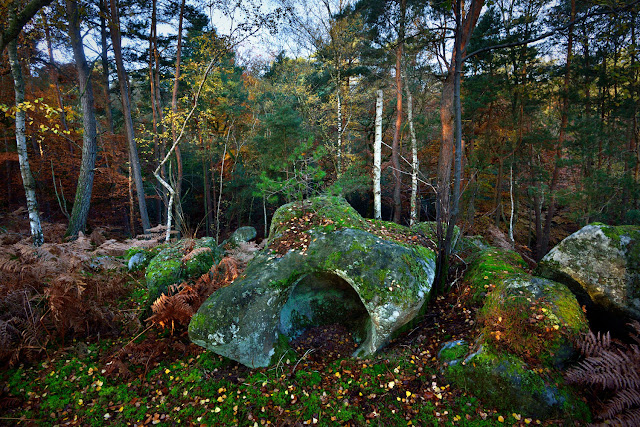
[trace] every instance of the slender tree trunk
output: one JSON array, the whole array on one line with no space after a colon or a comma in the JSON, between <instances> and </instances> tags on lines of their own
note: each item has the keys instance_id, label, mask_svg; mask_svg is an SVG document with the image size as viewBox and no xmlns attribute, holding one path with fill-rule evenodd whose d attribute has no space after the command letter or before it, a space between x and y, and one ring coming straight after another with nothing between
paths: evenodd
<instances>
[{"instance_id":1,"label":"slender tree trunk","mask_svg":"<svg viewBox=\"0 0 640 427\"><path fill-rule=\"evenodd\" d=\"M76 191L75 199L66 235L71 236L77 236L78 232L85 230L90 204L93 184L95 163L97 151L95 110L90 71L84 54L77 3L75 0L66 0L66 7L69 25L69 36L74 55L78 76L83 116L83 139L82 158Z\"/></svg>"},{"instance_id":2,"label":"slender tree trunk","mask_svg":"<svg viewBox=\"0 0 640 427\"><path fill-rule=\"evenodd\" d=\"M454 89L455 124L454 181L452 199L451 217L448 225L444 248L445 254L450 255L452 242L455 227L459 213L459 208L461 193L462 153L461 93L460 95L461 85L462 53L462 49L456 49L455 60ZM461 0L457 0L457 10L458 10L456 22L457 34L457 45L462 46L460 30L462 28L461 23Z\"/></svg>"},{"instance_id":3,"label":"slender tree trunk","mask_svg":"<svg viewBox=\"0 0 640 427\"><path fill-rule=\"evenodd\" d=\"M47 21L47 17L45 13L41 13L43 19L43 23L45 31L45 35L49 60L49 75L50 79L54 85L55 89L58 106L60 110L59 114L61 123L65 131L69 130L67 124L63 101L59 84L59 75L53 54L52 44L50 31L50 27ZM68 145L73 154L73 144Z\"/></svg>"},{"instance_id":4,"label":"slender tree trunk","mask_svg":"<svg viewBox=\"0 0 640 427\"><path fill-rule=\"evenodd\" d=\"M134 182L136 189L141 220L144 234L150 227L142 179L141 169L135 140L133 123L131 115L131 111L127 75L124 67L121 46L121 37L119 27L119 21L117 0L110 0L111 9L110 26L114 53L121 95L123 110L125 129L127 136L129 151L129 159Z\"/></svg>"},{"instance_id":5,"label":"slender tree trunk","mask_svg":"<svg viewBox=\"0 0 640 427\"><path fill-rule=\"evenodd\" d=\"M549 206L547 212L543 233L536 251L537 260L540 260L548 251L552 221L555 214L556 204L556 191L558 183L561 166L563 148L566 140L566 130L568 123L569 98L568 93L570 89L571 77L571 65L573 53L573 24L569 28L565 72L564 83L562 91L561 121L560 125L559 136L556 148L554 167L552 175L552 179L549 188ZM576 5L575 0L571 0L571 14L570 21L574 20L576 12Z\"/></svg>"},{"instance_id":6,"label":"slender tree trunk","mask_svg":"<svg viewBox=\"0 0 640 427\"><path fill-rule=\"evenodd\" d=\"M24 81L21 66L18 57L16 39L10 41L8 46L10 66L14 82L16 113L16 137L17 149L22 179L26 197L29 216L31 234L35 247L41 246L44 242L35 190L36 184L29 165L25 131L26 125L26 112L21 105L25 99Z\"/></svg>"},{"instance_id":7,"label":"slender tree trunk","mask_svg":"<svg viewBox=\"0 0 640 427\"><path fill-rule=\"evenodd\" d=\"M418 180L418 171L419 167L418 158L417 143L413 121L413 100L407 84L406 88L407 94L407 112L410 132L411 140L412 162L411 184L410 219L410 225L413 226L418 220L417 200Z\"/></svg>"},{"instance_id":8,"label":"slender tree trunk","mask_svg":"<svg viewBox=\"0 0 640 427\"><path fill-rule=\"evenodd\" d=\"M158 112L160 108L160 104L157 97L155 74L159 71L154 69L154 58L155 44L157 40L157 0L152 0L152 9L151 24L149 42L149 60L148 64L149 70L150 94L152 113L152 124L154 151L154 161L159 164L163 157L161 153L158 132ZM158 223L163 223L163 212L164 208L162 195L166 192L162 185L158 185L156 190L161 196L156 202L157 219Z\"/></svg>"},{"instance_id":9,"label":"slender tree trunk","mask_svg":"<svg viewBox=\"0 0 640 427\"><path fill-rule=\"evenodd\" d=\"M394 208L393 221L397 223L401 221L402 206L401 193L402 183L399 156L400 158L399 149L401 133L403 108L402 95L402 74L401 76L403 50L405 31L406 0L399 0L400 6L400 22L396 52L395 76L396 86L396 118L392 148L392 156L391 160L393 169L394 185L393 199L394 201Z\"/></svg>"},{"instance_id":10,"label":"slender tree trunk","mask_svg":"<svg viewBox=\"0 0 640 427\"><path fill-rule=\"evenodd\" d=\"M496 179L496 185L494 199L495 197L495 210L494 223L496 227L499 227L500 223L502 202L501 204L502 196L503 174L503 167L504 163L501 152L498 152L498 173Z\"/></svg>"},{"instance_id":11,"label":"slender tree trunk","mask_svg":"<svg viewBox=\"0 0 640 427\"><path fill-rule=\"evenodd\" d=\"M160 60L158 48L157 25L157 17L155 20L156 24L152 25L153 33L153 66L154 72L152 77L154 80L154 94L151 95L155 101L156 112L157 116L157 126L158 134L162 134L164 130L164 123L161 92L160 89ZM160 135L159 140L159 160L165 159L166 151L166 141L164 137ZM169 207L167 189L161 185L160 187L162 202L163 207ZM166 179L166 167L163 162L160 169L160 174L161 178ZM166 209L159 209L162 214L161 222L166 224L167 218ZM157 15L157 0L154 0L152 5L156 10L152 11L155 17Z\"/></svg>"},{"instance_id":12,"label":"slender tree trunk","mask_svg":"<svg viewBox=\"0 0 640 427\"><path fill-rule=\"evenodd\" d=\"M176 121L179 84L181 64L182 36L184 11L185 7L185 0L182 0L179 16L179 23L177 44L175 73L173 90L172 95L172 139L175 143L177 136L177 125ZM177 170L177 174L175 186L175 211L176 227L180 232L182 228L182 222L183 216L181 202L181 190L183 175L183 165L180 147L176 145L175 150Z\"/></svg>"},{"instance_id":13,"label":"slender tree trunk","mask_svg":"<svg viewBox=\"0 0 640 427\"><path fill-rule=\"evenodd\" d=\"M337 98L337 131L338 135L337 140L337 174L339 178L342 173L342 155L343 145L342 136L343 132L342 123L342 106L340 92L340 78L338 75Z\"/></svg>"},{"instance_id":14,"label":"slender tree trunk","mask_svg":"<svg viewBox=\"0 0 640 427\"><path fill-rule=\"evenodd\" d=\"M514 227L515 205L514 200L513 177L513 163L510 167L510 198L511 208L509 226L509 238L512 244L514 244Z\"/></svg>"},{"instance_id":15,"label":"slender tree trunk","mask_svg":"<svg viewBox=\"0 0 640 427\"><path fill-rule=\"evenodd\" d=\"M383 92L380 88L377 92L375 128L374 155L373 180L374 212L374 219L381 219L381 156L382 134L382 123L383 101Z\"/></svg>"},{"instance_id":16,"label":"slender tree trunk","mask_svg":"<svg viewBox=\"0 0 640 427\"><path fill-rule=\"evenodd\" d=\"M100 0L100 22L101 44L101 54L102 70L103 88L105 100L105 113L109 132L113 135L114 133L114 126L112 113L111 109L110 94L109 71L109 67L107 51L108 37L106 21L107 11L104 0Z\"/></svg>"}]
</instances>

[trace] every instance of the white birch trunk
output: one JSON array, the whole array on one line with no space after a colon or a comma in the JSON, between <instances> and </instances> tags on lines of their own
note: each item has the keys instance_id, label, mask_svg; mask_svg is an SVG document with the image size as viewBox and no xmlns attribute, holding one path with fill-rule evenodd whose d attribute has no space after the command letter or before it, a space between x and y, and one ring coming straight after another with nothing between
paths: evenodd
<instances>
[{"instance_id":1,"label":"white birch trunk","mask_svg":"<svg viewBox=\"0 0 640 427\"><path fill-rule=\"evenodd\" d=\"M16 114L15 120L16 128L16 136L17 150L22 178L26 196L30 225L31 233L35 247L41 246L44 242L35 190L35 181L31 172L29 165L25 131L26 127L26 112L22 105L25 99L24 79L22 74L21 65L18 59L17 48L17 42L14 40L8 44L9 60L14 83L15 94Z\"/></svg>"},{"instance_id":2,"label":"white birch trunk","mask_svg":"<svg viewBox=\"0 0 640 427\"><path fill-rule=\"evenodd\" d=\"M337 173L339 177L342 172L342 136L343 132L342 125L342 109L340 93L339 91L340 89L338 86L337 101L337 131L338 135L337 142Z\"/></svg>"},{"instance_id":3,"label":"white birch trunk","mask_svg":"<svg viewBox=\"0 0 640 427\"><path fill-rule=\"evenodd\" d=\"M513 231L514 226L513 221L514 223L514 211L515 207L513 193L513 165L511 165L510 170L510 194L511 210L509 226L509 238L512 244L514 244L514 229Z\"/></svg>"},{"instance_id":4,"label":"white birch trunk","mask_svg":"<svg viewBox=\"0 0 640 427\"><path fill-rule=\"evenodd\" d=\"M374 204L374 219L381 219L381 156L382 134L382 123L383 101L383 91L378 89L377 94L376 108L375 131L374 153L373 182Z\"/></svg>"},{"instance_id":5,"label":"white birch trunk","mask_svg":"<svg viewBox=\"0 0 640 427\"><path fill-rule=\"evenodd\" d=\"M411 188L410 211L410 226L413 226L418 220L417 200L418 178L418 167L419 167L417 151L417 143L413 124L412 107L412 96L407 87L408 106L408 110L407 112L411 139L412 161L412 172L411 176L412 180Z\"/></svg>"}]
</instances>

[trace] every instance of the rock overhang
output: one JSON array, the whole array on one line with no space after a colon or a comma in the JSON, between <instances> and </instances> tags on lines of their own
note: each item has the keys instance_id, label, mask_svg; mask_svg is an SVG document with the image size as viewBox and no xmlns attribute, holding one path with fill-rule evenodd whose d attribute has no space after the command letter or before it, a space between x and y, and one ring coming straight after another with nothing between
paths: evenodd
<instances>
[{"instance_id":1,"label":"rock overhang","mask_svg":"<svg viewBox=\"0 0 640 427\"><path fill-rule=\"evenodd\" d=\"M385 345L394 333L417 315L429 296L434 276L435 262L433 253L424 247L404 245L397 242L386 240L359 228L351 228L347 226L330 232L323 229L309 229L304 232L309 244L302 250L292 250L278 257L267 248L250 263L243 275L230 286L219 290L206 301L192 320L188 330L192 341L215 352L251 367L262 367L271 364L280 342L283 329L282 311L305 277L323 275L339 278L355 291L368 316L365 320L362 342L354 354L360 356L373 353ZM348 206L336 206L338 212L349 217L355 216ZM322 205L327 208L327 198ZM335 287L328 290L335 293ZM283 218L277 214L273 218ZM272 233L278 232L272 227Z\"/></svg>"}]
</instances>

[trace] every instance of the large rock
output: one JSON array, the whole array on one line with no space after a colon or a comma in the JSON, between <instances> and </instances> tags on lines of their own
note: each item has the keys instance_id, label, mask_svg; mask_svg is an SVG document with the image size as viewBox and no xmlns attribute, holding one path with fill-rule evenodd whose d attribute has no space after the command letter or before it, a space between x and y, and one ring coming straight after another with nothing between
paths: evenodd
<instances>
[{"instance_id":1,"label":"large rock","mask_svg":"<svg viewBox=\"0 0 640 427\"><path fill-rule=\"evenodd\" d=\"M640 226L609 226L597 223L586 226L564 239L541 260L536 271L538 275L564 283L576 294L580 303L597 312L616 317L622 315L640 320Z\"/></svg>"},{"instance_id":2,"label":"large rock","mask_svg":"<svg viewBox=\"0 0 640 427\"><path fill-rule=\"evenodd\" d=\"M277 361L279 346L288 339L295 337L311 326L334 323L342 323L349 327L360 344L354 355L366 355L375 352L387 343L393 333L415 317L428 297L433 279L435 266L433 253L421 246L409 246L380 238L364 229L368 224L343 199L324 197L313 199L301 206L297 204L283 206L275 213L269 241L273 242L287 230L287 222L313 211L315 216L311 219L319 225L296 233L296 239L305 244L279 257L268 247L251 261L244 274L231 285L216 292L201 306L189 325L189 334L192 342L251 367L265 367Z\"/></svg>"},{"instance_id":3,"label":"large rock","mask_svg":"<svg viewBox=\"0 0 640 427\"><path fill-rule=\"evenodd\" d=\"M480 345L470 349L465 342L452 342L445 344L440 352L441 360L448 362L446 374L450 380L481 397L484 403L495 407L504 412L520 414L524 417L531 417L543 419L558 417L568 420L584 422L590 418L589 409L576 395L573 389L565 385L562 377L558 374L552 375L542 374L517 357L488 346ZM459 356L462 352L464 356L454 359L447 359L451 356ZM466 348L470 353L463 352Z\"/></svg>"},{"instance_id":4,"label":"large rock","mask_svg":"<svg viewBox=\"0 0 640 427\"><path fill-rule=\"evenodd\" d=\"M480 319L483 324L482 335L478 342L489 344L504 351L543 366L561 368L574 354L573 343L576 338L588 331L588 322L575 297L565 285L547 279L520 274L508 278L498 283L495 289L487 295L484 305L480 312Z\"/></svg>"},{"instance_id":5,"label":"large rock","mask_svg":"<svg viewBox=\"0 0 640 427\"><path fill-rule=\"evenodd\" d=\"M587 321L578 302L566 285L530 275L525 270L526 264L516 252L490 248L477 253L465 275L469 298L475 303L484 303L478 314L479 327L472 346L460 341L446 343L439 353L439 358L445 363L444 372L451 381L481 397L485 403L509 413L514 412L537 418L547 418L557 416L584 420L588 412L570 387L566 386L556 369L562 369L574 354L573 340L588 329Z\"/></svg>"}]
</instances>

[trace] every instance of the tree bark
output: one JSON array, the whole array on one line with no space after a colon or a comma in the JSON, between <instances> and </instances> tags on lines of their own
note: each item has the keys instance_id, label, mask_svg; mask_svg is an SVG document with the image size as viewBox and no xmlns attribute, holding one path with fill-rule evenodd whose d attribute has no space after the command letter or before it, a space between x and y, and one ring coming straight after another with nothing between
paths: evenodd
<instances>
[{"instance_id":1,"label":"tree bark","mask_svg":"<svg viewBox=\"0 0 640 427\"><path fill-rule=\"evenodd\" d=\"M117 0L110 0L111 11L110 22L111 35L121 95L125 128L129 149L129 159L131 166L132 176L136 189L141 220L144 234L150 227L142 179L141 170L135 139L134 130L131 113L127 75L123 62L121 43L121 37L119 27L119 21Z\"/></svg>"},{"instance_id":2,"label":"tree bark","mask_svg":"<svg viewBox=\"0 0 640 427\"><path fill-rule=\"evenodd\" d=\"M28 158L25 129L26 123L26 112L21 105L25 99L24 81L20 62L18 61L17 44L15 37L8 45L9 59L12 75L14 82L16 113L16 136L17 150L22 178L27 202L27 206L29 217L31 236L36 247L41 246L44 242L35 190L36 184L31 171Z\"/></svg>"},{"instance_id":3,"label":"tree bark","mask_svg":"<svg viewBox=\"0 0 640 427\"><path fill-rule=\"evenodd\" d=\"M181 65L182 35L185 4L185 0L182 0L179 16L179 23L176 56L176 61L174 83L172 95L172 139L175 143L177 136L177 126L176 121L179 84ZM177 175L175 185L175 206L174 204L176 229L181 232L183 216L181 202L181 190L183 174L183 166L181 152L179 145L175 145L175 149L177 170Z\"/></svg>"},{"instance_id":4,"label":"tree bark","mask_svg":"<svg viewBox=\"0 0 640 427\"><path fill-rule=\"evenodd\" d=\"M407 111L411 140L412 161L411 186L410 213L410 226L413 226L418 220L417 200L418 180L418 171L419 165L418 160L417 143L413 121L413 100L407 84L406 88L407 94Z\"/></svg>"},{"instance_id":5,"label":"tree bark","mask_svg":"<svg viewBox=\"0 0 640 427\"><path fill-rule=\"evenodd\" d=\"M401 191L402 183L399 156L399 148L401 132L403 108L402 95L402 74L401 76L403 50L405 31L406 7L406 0L399 0L400 6L400 19L396 52L395 76L396 88L396 118L392 148L392 156L391 160L393 169L394 183L394 194L393 192L394 208L393 221L400 224L402 209Z\"/></svg>"},{"instance_id":6,"label":"tree bark","mask_svg":"<svg viewBox=\"0 0 640 427\"><path fill-rule=\"evenodd\" d=\"M4 50L4 48L8 46L10 42L16 40L23 28L35 15L40 9L50 4L54 0L30 0L18 13L17 9L19 1L13 0L8 5L12 15L6 27L0 28L0 55ZM7 4L4 1L3 4Z\"/></svg>"},{"instance_id":7,"label":"tree bark","mask_svg":"<svg viewBox=\"0 0 640 427\"><path fill-rule=\"evenodd\" d=\"M105 100L105 113L109 132L113 135L114 133L114 126L111 108L110 95L109 72L109 68L107 50L107 36L108 38L106 20L107 10L103 0L100 0L99 9L100 7L100 23L101 45L102 79L103 77L103 88Z\"/></svg>"},{"instance_id":8,"label":"tree bark","mask_svg":"<svg viewBox=\"0 0 640 427\"><path fill-rule=\"evenodd\" d=\"M540 260L548 251L550 236L551 226L556 207L556 193L559 177L561 167L563 147L566 140L566 129L568 125L568 118L569 98L568 93L570 89L571 77L571 67L573 52L573 24L568 29L568 39L566 60L564 82L562 90L561 118L559 134L556 149L553 173L551 182L549 188L549 205L546 216L544 228L540 237L537 241L536 256L536 260ZM575 20L576 8L575 0L571 0L571 14L570 21Z\"/></svg>"},{"instance_id":9,"label":"tree bark","mask_svg":"<svg viewBox=\"0 0 640 427\"><path fill-rule=\"evenodd\" d=\"M453 205L451 199L451 173L454 154L454 120L456 112L456 69L461 70L462 62L468 42L475 27L485 0L472 0L466 16L462 19L461 15L460 0L456 4L456 38L451 63L449 64L447 76L444 82L440 108L440 112L442 131L442 138L438 164L438 192L436 210L436 228L438 243L435 285L441 291L447 274L448 260L455 219L459 194L458 188L458 197L453 197ZM460 61L455 60L460 57Z\"/></svg>"},{"instance_id":10,"label":"tree bark","mask_svg":"<svg viewBox=\"0 0 640 427\"><path fill-rule=\"evenodd\" d=\"M78 76L83 116L83 139L82 158L74 203L66 234L68 236L77 236L78 232L85 230L90 204L93 184L95 163L97 151L95 107L90 72L83 49L83 42L80 30L79 14L76 0L66 0L66 7L69 25L69 36L74 55Z\"/></svg>"},{"instance_id":11,"label":"tree bark","mask_svg":"<svg viewBox=\"0 0 640 427\"><path fill-rule=\"evenodd\" d=\"M374 155L373 180L374 212L374 219L381 219L381 156L382 134L382 123L383 101L383 92L380 88L377 92L375 128Z\"/></svg>"}]
</instances>

